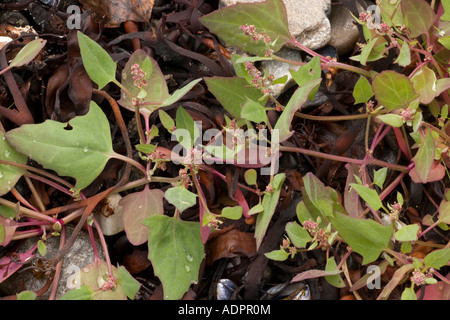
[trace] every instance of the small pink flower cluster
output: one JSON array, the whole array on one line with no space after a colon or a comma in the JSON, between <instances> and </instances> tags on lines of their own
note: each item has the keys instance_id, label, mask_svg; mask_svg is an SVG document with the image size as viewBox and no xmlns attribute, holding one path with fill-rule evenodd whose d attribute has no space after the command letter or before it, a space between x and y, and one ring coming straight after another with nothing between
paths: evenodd
<instances>
[{"instance_id":1,"label":"small pink flower cluster","mask_svg":"<svg viewBox=\"0 0 450 320\"><path fill-rule=\"evenodd\" d=\"M147 80L145 79L146 75L146 74L138 64L133 64L131 67L131 74L133 74L134 85L139 88L141 89L146 86L147 86Z\"/></svg>"},{"instance_id":2,"label":"small pink flower cluster","mask_svg":"<svg viewBox=\"0 0 450 320\"><path fill-rule=\"evenodd\" d=\"M268 78L269 79L264 79L264 78L259 70L255 67L253 63L248 61L245 65L245 69L249 72L249 74L252 78L252 84L253 84L264 94L268 94L270 93L270 89L268 89L268 85L267 81L273 80L273 76Z\"/></svg>"},{"instance_id":3,"label":"small pink flower cluster","mask_svg":"<svg viewBox=\"0 0 450 320\"><path fill-rule=\"evenodd\" d=\"M329 237L329 235L325 229L321 228L319 228L318 223L310 220L303 221L303 225L309 233L314 239L314 240L318 242L319 247L324 248L328 247L329 245L328 241Z\"/></svg>"},{"instance_id":4,"label":"small pink flower cluster","mask_svg":"<svg viewBox=\"0 0 450 320\"><path fill-rule=\"evenodd\" d=\"M117 280L114 276L110 275L109 275L107 280L102 284L101 289L103 291L108 291L114 289L116 286L116 280Z\"/></svg>"},{"instance_id":5,"label":"small pink flower cluster","mask_svg":"<svg viewBox=\"0 0 450 320\"><path fill-rule=\"evenodd\" d=\"M271 41L270 35L269 37L266 33L267 32L262 32L260 33L256 32L256 29L254 25L250 25L247 24L239 26L241 27L239 28L246 33L244 34L251 37L253 41L257 41L262 40L266 43L270 43Z\"/></svg>"}]
</instances>

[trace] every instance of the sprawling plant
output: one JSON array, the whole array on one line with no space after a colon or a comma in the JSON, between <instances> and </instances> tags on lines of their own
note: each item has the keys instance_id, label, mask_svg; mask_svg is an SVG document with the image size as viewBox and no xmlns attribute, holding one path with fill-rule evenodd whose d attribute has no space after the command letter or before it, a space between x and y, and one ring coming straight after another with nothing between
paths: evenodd
<instances>
[{"instance_id":1,"label":"sprawling plant","mask_svg":"<svg viewBox=\"0 0 450 320\"><path fill-rule=\"evenodd\" d=\"M325 270L309 270L295 276L292 281L324 276L329 283L337 287L345 286L341 273L346 271L346 259L353 251L362 256L363 265L377 265L384 271L388 265L401 265L377 298L386 300L394 288L405 279L411 283L403 290L402 299L414 299L417 286L446 280L438 271L450 262L449 246L437 245L422 260L410 256L414 244L424 244L421 237L434 228L448 229L450 196L448 192L437 202L437 214L425 218L426 230L422 231L419 224L406 224L401 217L404 206L403 195L394 189L408 176L416 183L428 184L445 178L449 156L448 111L450 82L448 65L449 37L439 27L439 21L449 21L450 8L446 1L436 7L423 0L379 1L376 13L364 12L354 19L363 28L365 40L358 55L351 57L359 66L338 62L308 49L291 36L287 24L286 11L282 0L267 0L263 2L230 6L201 17L200 22L227 45L238 47L246 54L230 56L236 76L198 79L171 93L157 62L142 50L134 51L123 69L120 82L116 78L117 65L105 50L83 33L77 33L84 68L98 88L94 93L105 97L112 108L127 147L126 156L113 151L108 119L96 102L91 102L89 112L66 123L49 120L39 124L25 124L0 135L0 191L3 196L9 192L21 197L14 186L20 177L39 180L51 185L77 200L71 205L42 212L0 198L9 216L0 215L0 244L4 245L20 237L42 236L36 248L19 258L23 263L39 245L42 251L49 232L56 236L63 226L76 218L81 218L78 229L87 221L97 224L91 215L96 205L108 195L129 190L120 203L124 208L124 229L131 244L138 245L148 242L149 259L163 286L165 299L180 299L198 279L200 265L204 257L204 246L211 231L219 227L222 220L257 216L254 235L259 249L276 210L286 175L277 171L280 153L298 153L346 163L348 177L343 199L333 188L325 186L312 172L303 177L302 200L297 207L297 220L286 224L286 236L279 249L265 254L272 260L286 260L302 251L325 250L327 259ZM369 145L370 130L366 130L365 158L357 159L285 145L295 133L291 125L295 117L325 121L366 119L368 128L375 128L375 133ZM341 71L345 70L360 76L353 90L354 105L362 105L364 111L356 115L316 117L302 113L302 105L315 96L324 77ZM210 211L199 181L199 172L206 171L225 181L225 176L207 164L217 162L246 168L244 188L259 195L259 203L250 208L239 187L234 196L240 205L223 208L220 214ZM185 109L179 106L173 119L162 108L176 103L201 80L229 114L222 131L215 132L212 139L204 143L205 134ZM133 298L139 287L123 267L112 267L107 257L106 263L98 259L90 267L93 273L103 273L106 282L96 287L88 276L82 279L82 286L68 293L66 298L91 298L108 292ZM277 79L257 68L257 61L280 60L301 68L290 72L298 87L284 106L272 94L271 85L287 81L285 77ZM117 185L89 198L82 191L94 181L113 157L127 163L126 172ZM376 159L373 152L391 129L408 164L401 165ZM165 129L178 141L177 152L159 146L154 142L159 133L151 121L152 113L157 113ZM135 113L140 143L131 146L119 107ZM400 70L412 65L412 71L374 71L364 66L385 57L392 53ZM295 45L312 57L308 62L289 61L276 55L285 44ZM169 160L180 166L179 176L172 178L155 176L156 169L163 168ZM9 258L0 259L1 280L19 268L19 264ZM257 168L266 169L271 181L262 192L257 188ZM43 46L39 46L12 62L10 68L29 62ZM197 204L199 209L199 222L183 219L183 211ZM109 84L117 85L122 92L117 102L101 89ZM28 157L57 175L25 165ZM280 115L272 128L267 115L268 110L276 110ZM70 240L50 262L58 263L71 244ZM174 206L172 215L164 215L163 198ZM150 188L151 181L170 185L166 191ZM346 245L342 256L332 255L332 247ZM138 169L140 178L129 181L131 165ZM140 161L132 160L132 147L140 153ZM35 227L24 233L15 230L25 225ZM361 281L352 285L354 293L365 284ZM76 181L73 185L60 177L71 177ZM388 169L395 177L386 183ZM75 210L73 214L57 217L67 210ZM29 222L20 222L21 216L30 218ZM397 202L386 203L393 196ZM222 136L231 138L224 143ZM269 134L260 135L266 128ZM141 191L130 191L143 186Z\"/></svg>"}]
</instances>

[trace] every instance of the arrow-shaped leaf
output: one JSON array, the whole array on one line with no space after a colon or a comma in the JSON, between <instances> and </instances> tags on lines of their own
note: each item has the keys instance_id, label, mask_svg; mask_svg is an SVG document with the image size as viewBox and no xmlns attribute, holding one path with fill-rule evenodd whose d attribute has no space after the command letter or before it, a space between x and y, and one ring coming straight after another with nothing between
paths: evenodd
<instances>
[{"instance_id":1,"label":"arrow-shaped leaf","mask_svg":"<svg viewBox=\"0 0 450 320\"><path fill-rule=\"evenodd\" d=\"M49 120L39 124L27 124L6 133L6 140L19 152L38 162L46 168L53 170L61 176L68 176L76 179L75 189L80 190L88 186L103 170L109 158L114 157L115 153L112 148L112 144L109 123L105 115L97 104L91 100L89 112L83 116L78 116L66 123Z\"/></svg>"},{"instance_id":2,"label":"arrow-shaped leaf","mask_svg":"<svg viewBox=\"0 0 450 320\"><path fill-rule=\"evenodd\" d=\"M146 219L144 222L150 229L148 244L149 251L148 256L151 261L155 273L163 283L164 299L169 300L176 300L182 298L183 294L188 291L191 284L197 283L198 279L200 265L204 257L204 247L200 238L200 224L197 222L190 222L162 215L157 215Z\"/></svg>"}]
</instances>

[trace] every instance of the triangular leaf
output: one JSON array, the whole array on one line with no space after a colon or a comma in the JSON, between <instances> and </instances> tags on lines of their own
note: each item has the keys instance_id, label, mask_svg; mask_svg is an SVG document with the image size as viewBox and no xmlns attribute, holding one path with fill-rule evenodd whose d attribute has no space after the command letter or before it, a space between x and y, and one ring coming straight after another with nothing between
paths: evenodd
<instances>
[{"instance_id":1,"label":"triangular leaf","mask_svg":"<svg viewBox=\"0 0 450 320\"><path fill-rule=\"evenodd\" d=\"M150 229L148 244L149 251L148 256L151 261L155 273L163 283L164 299L169 300L174 300L181 299L183 295L193 283L197 283L198 279L200 265L204 257L204 248L200 238L200 224L197 222L188 222L162 215L158 215L147 218L144 222Z\"/></svg>"},{"instance_id":2,"label":"triangular leaf","mask_svg":"<svg viewBox=\"0 0 450 320\"><path fill-rule=\"evenodd\" d=\"M79 190L86 187L101 173L109 159L115 155L112 145L109 123L105 115L97 104L91 100L89 112L83 116L78 116L65 123L49 120L39 124L27 124L12 130L6 134L7 141L18 151L41 164L46 168L56 171L61 176L68 176L76 179L75 188Z\"/></svg>"}]
</instances>

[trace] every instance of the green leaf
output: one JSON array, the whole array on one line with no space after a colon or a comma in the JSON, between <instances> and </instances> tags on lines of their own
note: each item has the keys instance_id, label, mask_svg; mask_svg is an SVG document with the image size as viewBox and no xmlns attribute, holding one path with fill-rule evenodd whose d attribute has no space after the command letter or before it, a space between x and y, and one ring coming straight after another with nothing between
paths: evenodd
<instances>
[{"instance_id":1,"label":"green leaf","mask_svg":"<svg viewBox=\"0 0 450 320\"><path fill-rule=\"evenodd\" d=\"M209 91L213 94L226 110L230 113L232 117L239 119L241 116L241 110L243 105L249 100L258 101L263 95L260 90L250 85L244 78L230 77L210 77L204 79L207 85ZM266 98L260 103L265 105Z\"/></svg>"},{"instance_id":2,"label":"green leaf","mask_svg":"<svg viewBox=\"0 0 450 320\"><path fill-rule=\"evenodd\" d=\"M221 212L221 216L230 219L235 220L239 220L242 216L243 209L239 206L235 206L233 207L227 207L223 208Z\"/></svg>"},{"instance_id":3,"label":"green leaf","mask_svg":"<svg viewBox=\"0 0 450 320\"><path fill-rule=\"evenodd\" d=\"M178 142L189 152L194 146L196 141L200 134L199 130L195 124L194 120L192 118L186 110L180 106L177 110L176 115L176 129L174 133L177 138Z\"/></svg>"},{"instance_id":4,"label":"green leaf","mask_svg":"<svg viewBox=\"0 0 450 320\"><path fill-rule=\"evenodd\" d=\"M274 130L278 130L279 134L279 141L280 143L290 138L293 133L290 130L292 120L295 114L307 100L309 95L320 83L322 79L315 79L308 82L301 87L297 89L291 97L288 103L280 116L275 125Z\"/></svg>"},{"instance_id":5,"label":"green leaf","mask_svg":"<svg viewBox=\"0 0 450 320\"><path fill-rule=\"evenodd\" d=\"M175 123L174 121L164 110L160 109L158 111L160 120L162 124L166 129L170 133L172 133Z\"/></svg>"},{"instance_id":6,"label":"green leaf","mask_svg":"<svg viewBox=\"0 0 450 320\"><path fill-rule=\"evenodd\" d=\"M259 248L265 235L266 231L278 204L281 188L286 176L284 173L282 173L274 176L274 177L271 183L274 192L264 194L262 202L262 206L264 207L264 211L258 214L256 223L255 228L255 234L257 249Z\"/></svg>"},{"instance_id":7,"label":"green leaf","mask_svg":"<svg viewBox=\"0 0 450 320\"><path fill-rule=\"evenodd\" d=\"M330 195L325 186L318 178L311 173L307 173L303 178L303 182L305 187L306 192L310 200L315 207L320 210L323 216L324 217L333 215L333 201L330 196Z\"/></svg>"},{"instance_id":8,"label":"green leaf","mask_svg":"<svg viewBox=\"0 0 450 320\"><path fill-rule=\"evenodd\" d=\"M9 192L15 185L20 178L25 172L25 169L19 168L19 167L2 164L0 164L0 196L5 194ZM27 157L19 153L6 141L4 132L0 131L0 159L3 160L14 162L21 164L26 164L27 160Z\"/></svg>"},{"instance_id":9,"label":"green leaf","mask_svg":"<svg viewBox=\"0 0 450 320\"><path fill-rule=\"evenodd\" d=\"M434 99L437 94L436 88L436 84L437 80L436 75L433 70L424 65L418 71L414 73L413 77L410 79L413 85L415 90L419 95L420 103L425 104L429 104Z\"/></svg>"},{"instance_id":10,"label":"green leaf","mask_svg":"<svg viewBox=\"0 0 450 320\"><path fill-rule=\"evenodd\" d=\"M385 114L376 116L376 119L378 119L384 123L393 127L402 127L403 123L403 119L400 115L396 114L388 113L390 114Z\"/></svg>"},{"instance_id":11,"label":"green leaf","mask_svg":"<svg viewBox=\"0 0 450 320\"><path fill-rule=\"evenodd\" d=\"M245 180L248 185L257 185L257 173L255 169L249 169L245 171L244 176Z\"/></svg>"},{"instance_id":12,"label":"green leaf","mask_svg":"<svg viewBox=\"0 0 450 320\"><path fill-rule=\"evenodd\" d=\"M264 209L264 208L261 203L258 203L258 204L251 208L247 213L249 215L251 215L259 213L263 211Z\"/></svg>"},{"instance_id":13,"label":"green leaf","mask_svg":"<svg viewBox=\"0 0 450 320\"><path fill-rule=\"evenodd\" d=\"M407 42L405 41L404 41L401 48L400 52L397 58L394 62L400 65L400 66L405 67L411 64L411 54L409 46Z\"/></svg>"},{"instance_id":14,"label":"green leaf","mask_svg":"<svg viewBox=\"0 0 450 320\"><path fill-rule=\"evenodd\" d=\"M170 188L166 191L164 196L166 200L177 208L181 212L190 207L196 204L197 195L191 192L182 186L177 186L179 187L174 187Z\"/></svg>"},{"instance_id":15,"label":"green leaf","mask_svg":"<svg viewBox=\"0 0 450 320\"><path fill-rule=\"evenodd\" d=\"M289 257L289 253L282 249L277 249L279 250L275 250L263 254L269 259L277 261L284 261Z\"/></svg>"},{"instance_id":16,"label":"green leaf","mask_svg":"<svg viewBox=\"0 0 450 320\"><path fill-rule=\"evenodd\" d=\"M289 71L296 83L301 87L309 82L309 81L321 78L321 72L320 58L316 56L312 58L309 62L302 66L296 71L290 69ZM313 89L310 93L308 98L312 100L317 92L319 88L318 87Z\"/></svg>"},{"instance_id":17,"label":"green leaf","mask_svg":"<svg viewBox=\"0 0 450 320\"><path fill-rule=\"evenodd\" d=\"M404 242L407 241L416 241L418 238L419 225L415 224L410 224L412 225L407 225L402 227L401 229L394 233L394 236L396 240Z\"/></svg>"},{"instance_id":18,"label":"green leaf","mask_svg":"<svg viewBox=\"0 0 450 320\"><path fill-rule=\"evenodd\" d=\"M149 251L148 256L152 263L155 275L159 277L162 282L165 300L174 300L181 299L184 293L187 292L191 284L198 282L198 277L200 265L204 257L204 248L200 236L200 226L198 222L188 222L162 215L158 215L147 218L144 222L150 229L148 244Z\"/></svg>"},{"instance_id":19,"label":"green leaf","mask_svg":"<svg viewBox=\"0 0 450 320\"><path fill-rule=\"evenodd\" d=\"M88 285L84 285L80 287L79 288L73 289L67 292L62 296L58 299L61 300L93 300L94 292Z\"/></svg>"},{"instance_id":20,"label":"green leaf","mask_svg":"<svg viewBox=\"0 0 450 320\"><path fill-rule=\"evenodd\" d=\"M403 291L401 296L401 300L417 300L417 296L415 292L412 287L406 287Z\"/></svg>"},{"instance_id":21,"label":"green leaf","mask_svg":"<svg viewBox=\"0 0 450 320\"><path fill-rule=\"evenodd\" d=\"M336 275L331 275L325 276L326 281L333 286L337 288L344 288L345 284L340 274L334 274ZM335 261L334 257L329 257L326 262L325 271L334 271L337 269L337 265Z\"/></svg>"},{"instance_id":22,"label":"green leaf","mask_svg":"<svg viewBox=\"0 0 450 320\"><path fill-rule=\"evenodd\" d=\"M424 0L410 0L406 1L401 1L400 5L405 25L408 27L410 34L410 38L415 38L425 33L427 33L432 26L435 20L436 16L433 10L429 4Z\"/></svg>"},{"instance_id":23,"label":"green leaf","mask_svg":"<svg viewBox=\"0 0 450 320\"><path fill-rule=\"evenodd\" d=\"M118 278L122 287L123 290L129 299L134 299L135 296L139 290L141 285L137 280L133 278L129 272L123 266L119 266L118 269Z\"/></svg>"},{"instance_id":24,"label":"green leaf","mask_svg":"<svg viewBox=\"0 0 450 320\"><path fill-rule=\"evenodd\" d=\"M443 200L440 204L439 209L439 213L438 220L441 222L448 224L450 224L450 202L445 200Z\"/></svg>"},{"instance_id":25,"label":"green leaf","mask_svg":"<svg viewBox=\"0 0 450 320\"><path fill-rule=\"evenodd\" d=\"M366 63L376 61L385 57L385 54L383 54L387 46L387 42L384 42L384 43L377 45L371 49L371 50L367 58L362 55L363 54L352 56L351 55L350 60L357 61L361 61L361 59L366 59Z\"/></svg>"},{"instance_id":26,"label":"green leaf","mask_svg":"<svg viewBox=\"0 0 450 320\"><path fill-rule=\"evenodd\" d=\"M375 171L374 172L374 184L378 186L382 189L386 178L388 169L386 168L381 168Z\"/></svg>"},{"instance_id":27,"label":"green leaf","mask_svg":"<svg viewBox=\"0 0 450 320\"><path fill-rule=\"evenodd\" d=\"M295 222L290 222L286 224L286 229L285 229L292 243L298 248L305 248L308 242L312 241L312 239L307 231L297 223Z\"/></svg>"},{"instance_id":28,"label":"green leaf","mask_svg":"<svg viewBox=\"0 0 450 320\"><path fill-rule=\"evenodd\" d=\"M40 239L41 240L38 240L37 244L37 248L39 252L39 253L41 256L45 256L47 252L47 248L44 242Z\"/></svg>"},{"instance_id":29,"label":"green leaf","mask_svg":"<svg viewBox=\"0 0 450 320\"><path fill-rule=\"evenodd\" d=\"M450 21L450 2L446 1L441 1L441 3L444 9L444 13L441 15L440 20L445 21Z\"/></svg>"},{"instance_id":30,"label":"green leaf","mask_svg":"<svg viewBox=\"0 0 450 320\"><path fill-rule=\"evenodd\" d=\"M370 219L363 219L355 218L337 213L332 217L330 218L333 228L335 228L343 239L352 249L363 257L363 265L367 264L376 260L384 249L388 248L388 247L393 231L392 225L384 226Z\"/></svg>"},{"instance_id":31,"label":"green leaf","mask_svg":"<svg viewBox=\"0 0 450 320\"><path fill-rule=\"evenodd\" d=\"M13 219L15 218L15 209L13 208L8 207L4 205L0 205L0 216L2 216L6 218ZM1 240L0 242L1 244Z\"/></svg>"},{"instance_id":32,"label":"green leaf","mask_svg":"<svg viewBox=\"0 0 450 320\"><path fill-rule=\"evenodd\" d=\"M45 45L47 41L43 39L38 38L27 43L19 52L10 63L9 66L10 68L15 67L19 67L29 63L31 61L35 58Z\"/></svg>"},{"instance_id":33,"label":"green leaf","mask_svg":"<svg viewBox=\"0 0 450 320\"><path fill-rule=\"evenodd\" d=\"M73 276L81 282L76 284L80 286L80 288L69 291L62 297L59 299L66 300L126 300L127 298L120 281L115 281L115 285L113 288L104 290L102 287L108 279L109 276L108 265L105 261L99 259L84 267ZM115 266L111 266L112 270L112 275L115 279L119 279L118 271ZM65 297L65 296L70 293L69 298Z\"/></svg>"},{"instance_id":34,"label":"green leaf","mask_svg":"<svg viewBox=\"0 0 450 320\"><path fill-rule=\"evenodd\" d=\"M35 292L31 291L23 291L17 294L16 293L17 300L35 300L37 296L37 294Z\"/></svg>"},{"instance_id":35,"label":"green leaf","mask_svg":"<svg viewBox=\"0 0 450 320\"><path fill-rule=\"evenodd\" d=\"M378 210L383 206L378 194L375 190L365 186L358 184L352 183L354 184L350 184L353 189L355 189L362 199L374 210Z\"/></svg>"},{"instance_id":36,"label":"green leaf","mask_svg":"<svg viewBox=\"0 0 450 320\"><path fill-rule=\"evenodd\" d=\"M241 118L257 123L268 123L268 119L264 107L259 103L253 100L249 99L244 105L241 111Z\"/></svg>"},{"instance_id":37,"label":"green leaf","mask_svg":"<svg viewBox=\"0 0 450 320\"><path fill-rule=\"evenodd\" d=\"M148 144L138 144L134 146L137 148L135 149L142 153L146 154L150 154L154 152L155 151L157 146L156 145Z\"/></svg>"},{"instance_id":38,"label":"green leaf","mask_svg":"<svg viewBox=\"0 0 450 320\"><path fill-rule=\"evenodd\" d=\"M410 80L405 76L392 70L387 70L375 75L372 85L375 96L379 104L384 106L389 112L400 108L408 108L412 101L418 97Z\"/></svg>"},{"instance_id":39,"label":"green leaf","mask_svg":"<svg viewBox=\"0 0 450 320\"><path fill-rule=\"evenodd\" d=\"M79 31L77 33L81 56L83 61L84 68L90 77L98 86L99 91L107 85L107 84L115 79L116 70L117 66L108 53L98 44L93 40Z\"/></svg>"},{"instance_id":40,"label":"green leaf","mask_svg":"<svg viewBox=\"0 0 450 320\"><path fill-rule=\"evenodd\" d=\"M418 177L422 183L426 183L428 180L428 176L430 172L431 168L434 163L434 159L436 150L435 145L434 139L431 131L428 131L422 139L419 149L416 154L413 158L415 165L414 169L417 173Z\"/></svg>"},{"instance_id":41,"label":"green leaf","mask_svg":"<svg viewBox=\"0 0 450 320\"><path fill-rule=\"evenodd\" d=\"M444 248L442 249L437 249L428 254L427 255L424 259L424 261L425 265L429 268L439 269L444 266L449 262L450 258L450 248Z\"/></svg>"},{"instance_id":42,"label":"green leaf","mask_svg":"<svg viewBox=\"0 0 450 320\"><path fill-rule=\"evenodd\" d=\"M172 105L182 98L198 83L203 79L195 79L185 86L181 88L176 90L165 100L164 100L160 106L161 107Z\"/></svg>"},{"instance_id":43,"label":"green leaf","mask_svg":"<svg viewBox=\"0 0 450 320\"><path fill-rule=\"evenodd\" d=\"M141 191L128 194L121 199L120 198L119 204L123 209L123 214L122 218L123 222L123 226L128 240L135 246L141 245L147 241L149 232L147 227L142 223L145 219L153 215L162 215L164 212L163 202L164 192L158 189L152 189L146 187Z\"/></svg>"},{"instance_id":44,"label":"green leaf","mask_svg":"<svg viewBox=\"0 0 450 320\"><path fill-rule=\"evenodd\" d=\"M243 24L254 25L258 33L265 32L270 37L272 41L277 40L275 45L271 48L276 52L286 43L292 39L288 27L288 23L285 5L282 0L266 0L266 1L255 3L239 3L222 8L204 16L199 19L201 23L207 27L211 32L219 36L225 42L227 46L235 46L239 47L246 52L252 53L258 56L264 56L267 50L264 41L260 40L255 42L240 29Z\"/></svg>"},{"instance_id":45,"label":"green leaf","mask_svg":"<svg viewBox=\"0 0 450 320\"><path fill-rule=\"evenodd\" d=\"M378 40L378 37L375 37L372 39L362 48L360 58L360 63L365 66L368 60L369 56Z\"/></svg>"},{"instance_id":46,"label":"green leaf","mask_svg":"<svg viewBox=\"0 0 450 320\"><path fill-rule=\"evenodd\" d=\"M365 103L367 103L372 96L374 95L370 84L366 77L362 76L361 76L355 85L353 92L353 96L355 100L354 104Z\"/></svg>"},{"instance_id":47,"label":"green leaf","mask_svg":"<svg viewBox=\"0 0 450 320\"><path fill-rule=\"evenodd\" d=\"M112 148L112 143L109 123L105 115L97 104L91 100L89 112L83 116L78 116L65 123L49 120L39 124L27 124L6 133L6 140L18 151L41 164L46 168L56 171L61 176L68 176L76 179L75 189L80 190L88 186L103 170L108 160L116 155Z\"/></svg>"},{"instance_id":48,"label":"green leaf","mask_svg":"<svg viewBox=\"0 0 450 320\"><path fill-rule=\"evenodd\" d=\"M161 106L170 96L164 75L161 71L157 62L152 58L143 50L139 49L133 53L122 71L122 76L121 83L134 97L130 97L124 90L121 90L121 97L118 103L129 110L134 112L135 110L132 99L138 96L141 90L141 88L137 87L133 78L135 75L132 74L132 66L136 64L142 68L142 66L151 64L151 68L147 66L147 70L151 69L151 73L145 74L144 78L148 84L142 88L146 93L145 96L140 103L146 105L140 107L140 113L149 113L156 108Z\"/></svg>"}]
</instances>

